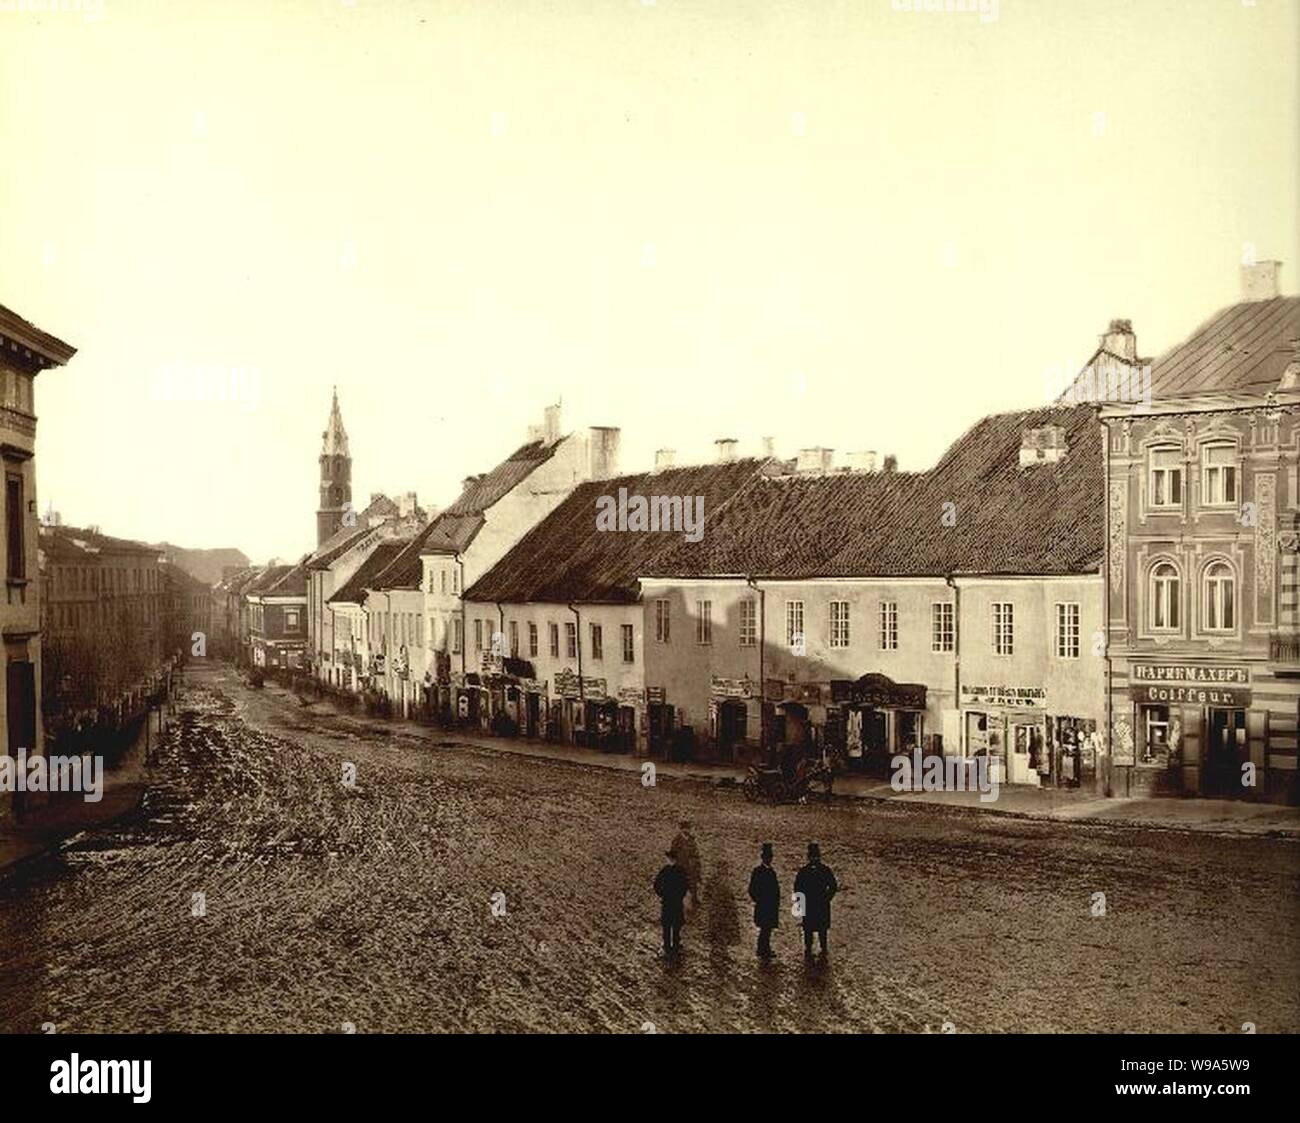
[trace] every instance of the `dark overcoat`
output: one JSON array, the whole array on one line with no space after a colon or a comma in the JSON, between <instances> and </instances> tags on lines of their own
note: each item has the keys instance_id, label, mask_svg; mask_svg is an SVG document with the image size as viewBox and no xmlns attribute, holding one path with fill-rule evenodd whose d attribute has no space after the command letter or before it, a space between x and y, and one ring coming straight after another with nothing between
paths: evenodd
<instances>
[{"instance_id":1,"label":"dark overcoat","mask_svg":"<svg viewBox=\"0 0 1300 1123\"><path fill-rule=\"evenodd\" d=\"M661 922L684 924L684 899L690 889L685 872L679 865L669 863L660 870L654 881L654 891L661 901Z\"/></svg>"},{"instance_id":2,"label":"dark overcoat","mask_svg":"<svg viewBox=\"0 0 1300 1123\"><path fill-rule=\"evenodd\" d=\"M749 883L748 894L754 904L754 924L761 928L776 928L779 923L780 901L780 890L777 874L770 865L760 864L753 869Z\"/></svg>"},{"instance_id":3,"label":"dark overcoat","mask_svg":"<svg viewBox=\"0 0 1300 1123\"><path fill-rule=\"evenodd\" d=\"M803 894L805 911L802 923L805 928L811 931L822 931L830 928L831 920L831 900L839 888L830 868L819 863L809 862L799 870L795 880L794 891Z\"/></svg>"}]
</instances>

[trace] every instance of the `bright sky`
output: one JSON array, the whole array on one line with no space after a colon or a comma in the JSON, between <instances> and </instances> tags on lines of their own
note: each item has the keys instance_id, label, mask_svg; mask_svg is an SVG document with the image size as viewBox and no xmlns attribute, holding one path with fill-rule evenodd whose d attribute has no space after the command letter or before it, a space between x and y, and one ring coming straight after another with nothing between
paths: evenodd
<instances>
[{"instance_id":1,"label":"bright sky","mask_svg":"<svg viewBox=\"0 0 1300 1123\"><path fill-rule=\"evenodd\" d=\"M434 3L387 0L0 0L0 301L81 350L67 367L37 380L39 503L114 534L293 558L313 546L319 442L336 382L354 459L354 498L412 489L439 505L513 449L547 402L563 396L566 426L621 425L625 469L648 467L656 446L676 447L679 461L710 456L714 437L735 436L746 453L770 433L783 454L813 444L897 453L902 468L925 468L980 415L1043 403L1048 372L1081 366L1112 316L1132 318L1142 354L1157 353L1236 296L1243 252L1284 259L1283 290L1294 291L1300 244L1297 0L1000 0L995 21L970 13L897 12L901 0L576 0Z\"/></svg>"}]
</instances>

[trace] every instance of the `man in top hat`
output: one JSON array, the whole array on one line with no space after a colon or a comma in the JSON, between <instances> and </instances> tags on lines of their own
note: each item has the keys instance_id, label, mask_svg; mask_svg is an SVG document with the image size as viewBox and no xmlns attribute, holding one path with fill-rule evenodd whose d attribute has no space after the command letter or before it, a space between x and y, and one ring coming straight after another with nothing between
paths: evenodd
<instances>
[{"instance_id":1,"label":"man in top hat","mask_svg":"<svg viewBox=\"0 0 1300 1123\"><path fill-rule=\"evenodd\" d=\"M804 913L802 921L806 959L811 959L813 934L818 934L821 955L826 956L828 933L831 921L831 900L839 888L831 869L821 863L820 849L818 843L810 842L808 846L808 861L797 873L794 885L795 894L802 894Z\"/></svg>"},{"instance_id":2,"label":"man in top hat","mask_svg":"<svg viewBox=\"0 0 1300 1123\"><path fill-rule=\"evenodd\" d=\"M777 875L772 865L773 847L770 842L764 842L761 849L761 863L752 870L747 893L754 903L754 922L758 928L757 953L760 959L766 960L773 957L771 946L771 933L779 922L780 900L780 889Z\"/></svg>"},{"instance_id":3,"label":"man in top hat","mask_svg":"<svg viewBox=\"0 0 1300 1123\"><path fill-rule=\"evenodd\" d=\"M684 923L684 900L689 889L686 873L679 863L675 849L669 849L665 855L671 860L659 871L654 880L654 891L661 901L661 918L664 954L669 957L674 956L680 949L681 929Z\"/></svg>"}]
</instances>

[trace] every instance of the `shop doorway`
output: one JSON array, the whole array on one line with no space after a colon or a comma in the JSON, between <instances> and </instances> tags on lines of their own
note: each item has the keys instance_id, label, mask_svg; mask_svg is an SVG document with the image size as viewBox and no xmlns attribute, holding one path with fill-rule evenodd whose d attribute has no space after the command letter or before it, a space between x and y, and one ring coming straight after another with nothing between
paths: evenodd
<instances>
[{"instance_id":1,"label":"shop doorway","mask_svg":"<svg viewBox=\"0 0 1300 1123\"><path fill-rule=\"evenodd\" d=\"M541 720L541 695L530 692L525 695L526 721L526 735L530 737L538 737L541 732L540 726Z\"/></svg>"},{"instance_id":2,"label":"shop doorway","mask_svg":"<svg viewBox=\"0 0 1300 1123\"><path fill-rule=\"evenodd\" d=\"M1203 782L1203 794L1220 798L1243 798L1249 790L1242 782L1242 766L1249 759L1245 709L1208 709L1207 721L1208 731Z\"/></svg>"},{"instance_id":3,"label":"shop doorway","mask_svg":"<svg viewBox=\"0 0 1300 1123\"><path fill-rule=\"evenodd\" d=\"M735 758L735 753L738 746L743 746L746 738L747 709L744 703L732 700L721 702L718 714L718 748L723 759L731 760Z\"/></svg>"}]
</instances>

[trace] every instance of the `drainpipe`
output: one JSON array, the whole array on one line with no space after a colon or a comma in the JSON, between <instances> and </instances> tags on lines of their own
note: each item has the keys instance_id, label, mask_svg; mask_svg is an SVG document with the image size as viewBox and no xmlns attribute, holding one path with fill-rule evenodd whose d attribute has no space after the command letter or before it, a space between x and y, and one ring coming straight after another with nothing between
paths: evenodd
<instances>
[{"instance_id":1,"label":"drainpipe","mask_svg":"<svg viewBox=\"0 0 1300 1123\"><path fill-rule=\"evenodd\" d=\"M761 760L766 759L767 743L766 745L765 695L765 590L760 589L754 577L746 576L746 584L757 593L759 600L758 610L759 626L758 642L759 646L760 756Z\"/></svg>"},{"instance_id":2,"label":"drainpipe","mask_svg":"<svg viewBox=\"0 0 1300 1123\"><path fill-rule=\"evenodd\" d=\"M584 732L586 730L585 694L582 671L582 657L581 652L582 644L580 612L571 602L567 606L575 617L576 642L575 646L577 656L578 672L579 699L584 725Z\"/></svg>"},{"instance_id":3,"label":"drainpipe","mask_svg":"<svg viewBox=\"0 0 1300 1123\"><path fill-rule=\"evenodd\" d=\"M468 636L467 636L465 608L465 588L464 562L460 554L456 552L454 559L459 568L460 579L459 584L460 592L458 596L460 620L462 625L461 642L461 655L462 677L466 672L466 653Z\"/></svg>"},{"instance_id":4,"label":"drainpipe","mask_svg":"<svg viewBox=\"0 0 1300 1123\"><path fill-rule=\"evenodd\" d=\"M947 574L944 582L953 590L954 604L953 620L954 688L954 708L958 714L958 736L961 755L965 757L964 730L961 716L960 699L961 666L960 649L960 589L953 574Z\"/></svg>"},{"instance_id":5,"label":"drainpipe","mask_svg":"<svg viewBox=\"0 0 1300 1123\"><path fill-rule=\"evenodd\" d=\"M1111 469L1110 464L1110 431L1107 422L1097 413L1103 436L1103 549L1101 570L1103 581L1102 595L1103 627L1104 702L1105 728L1098 743L1105 745L1107 763L1104 793L1108 798L1112 793L1112 773L1113 747L1111 743L1112 721L1112 664L1109 652L1110 611L1109 604L1110 572L1109 552L1110 548L1109 495ZM1097 763L1094 757L1094 778ZM1127 542L1124 549L1127 555ZM1080 754L1080 772L1082 758Z\"/></svg>"}]
</instances>

